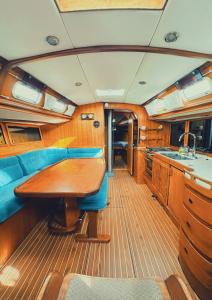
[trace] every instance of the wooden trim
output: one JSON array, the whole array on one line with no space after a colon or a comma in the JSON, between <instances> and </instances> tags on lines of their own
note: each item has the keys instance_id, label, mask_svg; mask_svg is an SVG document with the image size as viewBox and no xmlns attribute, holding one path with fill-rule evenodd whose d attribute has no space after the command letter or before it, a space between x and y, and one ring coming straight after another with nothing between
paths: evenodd
<instances>
[{"instance_id":1,"label":"wooden trim","mask_svg":"<svg viewBox=\"0 0 212 300\"><path fill-rule=\"evenodd\" d=\"M39 115L45 116L58 118L60 119L64 119L64 122L70 121L73 118L67 116L52 112L42 109L34 107L28 107L24 105L24 106L17 103L14 104L7 100L3 100L3 101L4 102L0 101L0 109L14 110L18 112L30 112L30 114ZM1 101L1 97L0 99Z\"/></svg>"},{"instance_id":2,"label":"wooden trim","mask_svg":"<svg viewBox=\"0 0 212 300\"><path fill-rule=\"evenodd\" d=\"M190 125L190 121L187 120L185 123L185 133L188 133L189 131ZM184 139L184 146L188 146L189 137L188 134L185 134Z\"/></svg>"},{"instance_id":3,"label":"wooden trim","mask_svg":"<svg viewBox=\"0 0 212 300\"><path fill-rule=\"evenodd\" d=\"M53 272L48 275L42 287L38 297L37 300L57 300L58 298L59 292L62 285L63 281L64 278L62 274L58 272Z\"/></svg>"},{"instance_id":4,"label":"wooden trim","mask_svg":"<svg viewBox=\"0 0 212 300\"><path fill-rule=\"evenodd\" d=\"M185 50L168 48L160 47L155 47L140 45L100 45L96 46L91 46L75 48L71 48L63 50L36 55L17 59L12 60L7 63L4 68L5 70L9 70L22 64L50 59L51 58L55 58L73 55L86 54L90 53L113 52L142 52L149 53L164 54L178 56L193 58L197 58L212 59L212 54L191 51Z\"/></svg>"}]
</instances>

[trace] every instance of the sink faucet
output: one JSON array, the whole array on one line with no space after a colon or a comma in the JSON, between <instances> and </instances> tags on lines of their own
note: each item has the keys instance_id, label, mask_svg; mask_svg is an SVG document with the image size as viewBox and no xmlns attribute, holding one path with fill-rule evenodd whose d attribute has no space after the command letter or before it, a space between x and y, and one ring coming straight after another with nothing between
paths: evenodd
<instances>
[{"instance_id":1,"label":"sink faucet","mask_svg":"<svg viewBox=\"0 0 212 300\"><path fill-rule=\"evenodd\" d=\"M194 141L193 145L193 149L192 153L193 151L192 155L195 159L196 155L196 135L190 132L186 132L182 134L181 134L179 138L179 142L181 142L183 137L187 134L187 135L191 135L192 136Z\"/></svg>"}]
</instances>

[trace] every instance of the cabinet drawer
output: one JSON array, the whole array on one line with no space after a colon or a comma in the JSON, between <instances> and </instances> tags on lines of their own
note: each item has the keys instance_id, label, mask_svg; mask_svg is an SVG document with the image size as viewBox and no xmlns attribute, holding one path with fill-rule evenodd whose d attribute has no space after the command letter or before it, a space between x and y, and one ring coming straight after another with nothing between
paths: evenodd
<instances>
[{"instance_id":1,"label":"cabinet drawer","mask_svg":"<svg viewBox=\"0 0 212 300\"><path fill-rule=\"evenodd\" d=\"M198 252L191 244L186 237L182 230L181 229L180 236L180 255L183 259L193 275L205 286L210 289L212 289L212 263L211 263L207 260L200 254Z\"/></svg>"},{"instance_id":2,"label":"cabinet drawer","mask_svg":"<svg viewBox=\"0 0 212 300\"><path fill-rule=\"evenodd\" d=\"M183 205L181 223L183 230L195 246L199 249L201 249L200 251L207 256L207 257L212 258L212 229L202 223L193 215L189 212L187 208Z\"/></svg>"},{"instance_id":3,"label":"cabinet drawer","mask_svg":"<svg viewBox=\"0 0 212 300\"><path fill-rule=\"evenodd\" d=\"M185 191L184 204L197 216L207 223L211 225L212 225L212 201L208 200L203 196L197 194L191 190L189 188L185 187Z\"/></svg>"}]
</instances>

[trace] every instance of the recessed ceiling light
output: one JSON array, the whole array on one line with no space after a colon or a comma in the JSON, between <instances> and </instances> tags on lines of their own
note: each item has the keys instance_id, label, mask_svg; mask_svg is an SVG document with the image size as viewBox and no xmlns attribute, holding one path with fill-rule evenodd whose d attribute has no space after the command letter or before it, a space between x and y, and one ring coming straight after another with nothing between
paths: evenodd
<instances>
[{"instance_id":1,"label":"recessed ceiling light","mask_svg":"<svg viewBox=\"0 0 212 300\"><path fill-rule=\"evenodd\" d=\"M146 81L139 81L138 83L141 85L145 85L146 83Z\"/></svg>"},{"instance_id":2,"label":"recessed ceiling light","mask_svg":"<svg viewBox=\"0 0 212 300\"><path fill-rule=\"evenodd\" d=\"M59 38L55 36L47 36L46 39L47 43L52 46L57 46L59 43Z\"/></svg>"},{"instance_id":3,"label":"recessed ceiling light","mask_svg":"<svg viewBox=\"0 0 212 300\"><path fill-rule=\"evenodd\" d=\"M165 42L167 42L168 43L177 41L178 37L179 37L179 33L175 32L170 32L166 34L164 38Z\"/></svg>"},{"instance_id":4,"label":"recessed ceiling light","mask_svg":"<svg viewBox=\"0 0 212 300\"><path fill-rule=\"evenodd\" d=\"M79 87L80 86L82 85L82 82L75 82L75 86Z\"/></svg>"}]
</instances>

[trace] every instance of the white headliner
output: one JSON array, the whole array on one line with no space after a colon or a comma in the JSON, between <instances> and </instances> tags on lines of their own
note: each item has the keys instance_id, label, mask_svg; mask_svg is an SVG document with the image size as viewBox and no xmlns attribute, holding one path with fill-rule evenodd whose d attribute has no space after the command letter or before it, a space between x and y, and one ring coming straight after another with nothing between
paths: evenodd
<instances>
[{"instance_id":1,"label":"white headliner","mask_svg":"<svg viewBox=\"0 0 212 300\"><path fill-rule=\"evenodd\" d=\"M212 1L208 0L197 1L189 0L169 0L164 12L160 11L125 10L80 12L60 14L53 0L8 0L0 2L0 56L11 59L80 46L116 44L138 44L177 48L212 53L212 42L211 35L212 21L211 17ZM26 64L21 67L63 95L71 99L79 105L99 101L116 101L141 104L206 61L201 59L192 59L163 55L135 53L100 53L66 57ZM104 97L98 99L95 94L95 89L125 89L125 94L122 98ZM181 35L177 43L169 44L164 42L164 35L170 31L177 31ZM55 47L49 46L45 41L46 35L55 35L59 37L61 43ZM137 83L141 80L147 81L147 85L141 86ZM84 83L79 87L74 86L77 81Z\"/></svg>"}]
</instances>

